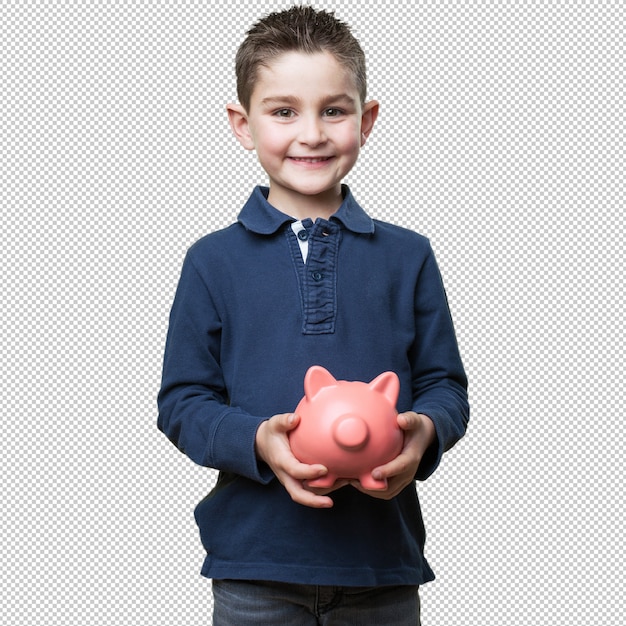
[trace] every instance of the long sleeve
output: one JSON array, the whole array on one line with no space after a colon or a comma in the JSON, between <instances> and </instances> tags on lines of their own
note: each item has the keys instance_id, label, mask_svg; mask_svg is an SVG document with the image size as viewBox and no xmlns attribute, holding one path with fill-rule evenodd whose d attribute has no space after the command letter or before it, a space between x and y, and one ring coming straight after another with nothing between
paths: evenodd
<instances>
[{"instance_id":1,"label":"long sleeve","mask_svg":"<svg viewBox=\"0 0 626 626\"><path fill-rule=\"evenodd\" d=\"M206 281L195 266L192 248L186 256L170 316L170 321L165 350L161 388L158 397L158 427L181 451L198 464L236 473L264 483L269 482L273 475L264 465L257 462L254 445L258 425L270 416L254 416L230 405L220 363L222 324Z\"/></svg>"},{"instance_id":2,"label":"long sleeve","mask_svg":"<svg viewBox=\"0 0 626 626\"><path fill-rule=\"evenodd\" d=\"M446 295L434 255L431 249L423 264L415 291L416 338L410 359L413 365L413 411L430 416L435 426L438 441L426 454L419 468L417 478L422 480L428 477L437 467L444 452L448 450L465 434L469 418L469 406L467 392L467 379L461 360Z\"/></svg>"}]
</instances>

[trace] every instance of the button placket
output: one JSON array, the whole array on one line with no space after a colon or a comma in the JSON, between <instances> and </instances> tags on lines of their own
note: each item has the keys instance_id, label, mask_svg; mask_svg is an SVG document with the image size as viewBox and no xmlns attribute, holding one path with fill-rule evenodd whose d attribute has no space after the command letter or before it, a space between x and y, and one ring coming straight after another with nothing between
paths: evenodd
<instances>
[{"instance_id":1,"label":"button placket","mask_svg":"<svg viewBox=\"0 0 626 626\"><path fill-rule=\"evenodd\" d=\"M337 258L340 235L339 226L319 219L309 230L309 252L303 287L304 323L304 332L308 334L333 333L336 316L336 294Z\"/></svg>"}]
</instances>

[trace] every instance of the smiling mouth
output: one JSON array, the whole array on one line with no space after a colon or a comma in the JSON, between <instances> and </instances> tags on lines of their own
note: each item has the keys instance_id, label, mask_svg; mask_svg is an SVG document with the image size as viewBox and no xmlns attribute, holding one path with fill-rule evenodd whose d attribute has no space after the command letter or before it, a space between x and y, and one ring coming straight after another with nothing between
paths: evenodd
<instances>
[{"instance_id":1,"label":"smiling mouth","mask_svg":"<svg viewBox=\"0 0 626 626\"><path fill-rule=\"evenodd\" d=\"M305 163L312 163L312 164L325 162L330 160L333 157L313 157L309 158L305 157L290 157L293 161Z\"/></svg>"}]
</instances>

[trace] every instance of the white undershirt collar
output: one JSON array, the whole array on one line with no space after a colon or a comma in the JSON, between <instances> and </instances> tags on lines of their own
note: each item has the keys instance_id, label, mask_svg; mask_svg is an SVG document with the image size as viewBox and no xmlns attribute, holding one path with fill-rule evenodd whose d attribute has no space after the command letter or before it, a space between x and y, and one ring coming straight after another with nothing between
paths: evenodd
<instances>
[{"instance_id":1,"label":"white undershirt collar","mask_svg":"<svg viewBox=\"0 0 626 626\"><path fill-rule=\"evenodd\" d=\"M296 221L291 223L292 230L296 236L300 249L304 263L306 263L307 258L308 254L308 234L306 230L301 221Z\"/></svg>"}]
</instances>

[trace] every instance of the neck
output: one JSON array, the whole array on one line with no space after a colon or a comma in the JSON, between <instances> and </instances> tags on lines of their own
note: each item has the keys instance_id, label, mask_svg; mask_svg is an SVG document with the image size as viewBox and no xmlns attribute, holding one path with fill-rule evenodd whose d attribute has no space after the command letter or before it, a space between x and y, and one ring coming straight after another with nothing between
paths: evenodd
<instances>
[{"instance_id":1,"label":"neck","mask_svg":"<svg viewBox=\"0 0 626 626\"><path fill-rule=\"evenodd\" d=\"M314 221L318 218L327 219L336 212L343 202L343 197L340 184L335 188L328 190L321 194L312 195L294 194L277 192L271 185L268 197L268 202L273 206L282 212L299 220L303 220L309 218Z\"/></svg>"}]
</instances>

